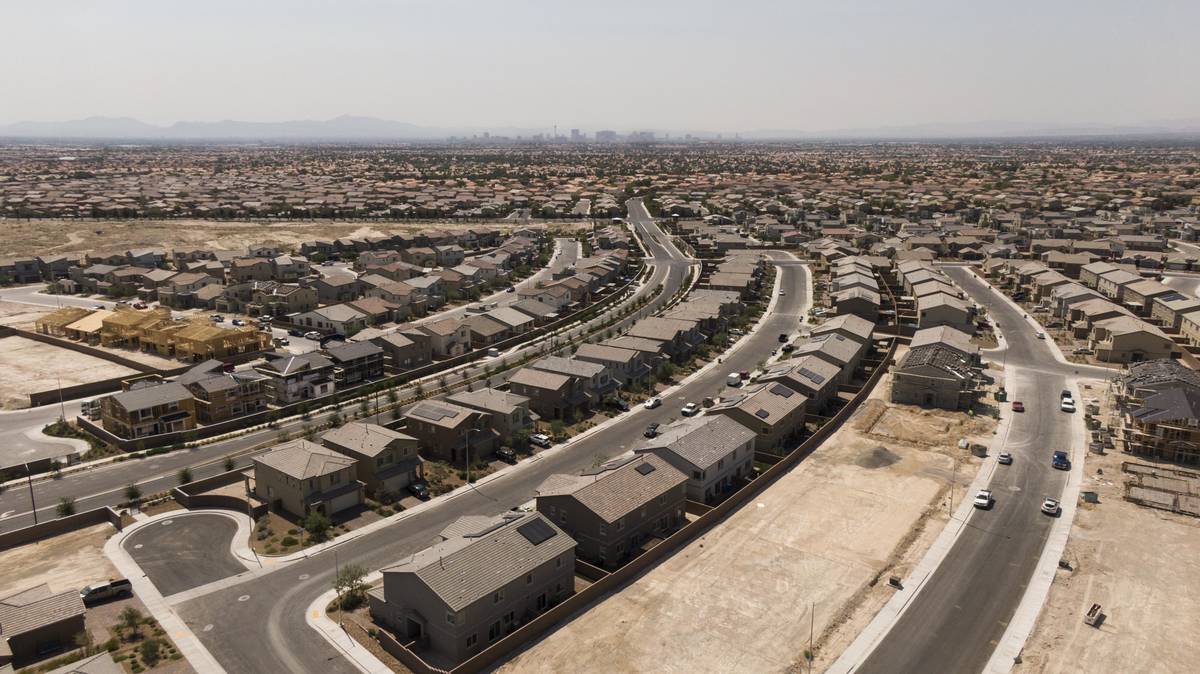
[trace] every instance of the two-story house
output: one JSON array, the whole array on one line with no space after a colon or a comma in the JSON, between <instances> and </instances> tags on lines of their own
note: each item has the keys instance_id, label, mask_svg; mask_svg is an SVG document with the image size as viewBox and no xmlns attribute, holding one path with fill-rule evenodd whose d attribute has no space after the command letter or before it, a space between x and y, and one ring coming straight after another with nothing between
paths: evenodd
<instances>
[{"instance_id":1,"label":"two-story house","mask_svg":"<svg viewBox=\"0 0 1200 674\"><path fill-rule=\"evenodd\" d=\"M272 510L281 510L296 517L304 517L314 510L331 517L340 512L361 505L364 497L364 483L358 480L355 459L304 439L297 439L280 444L267 453L254 458L253 478L255 495L267 503Z\"/></svg>"}]
</instances>

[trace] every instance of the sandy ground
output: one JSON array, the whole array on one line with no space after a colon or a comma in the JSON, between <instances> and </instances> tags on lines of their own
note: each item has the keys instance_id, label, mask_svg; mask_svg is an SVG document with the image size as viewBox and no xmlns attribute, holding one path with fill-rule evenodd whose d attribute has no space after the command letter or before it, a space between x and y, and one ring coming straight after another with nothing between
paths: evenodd
<instances>
[{"instance_id":1,"label":"sandy ground","mask_svg":"<svg viewBox=\"0 0 1200 674\"><path fill-rule=\"evenodd\" d=\"M1142 506L1123 500L1122 460L1138 460L1115 450L1104 455L1088 454L1082 490L1097 492L1099 504L1080 503L1064 555L1074 570L1059 569L1036 626L1024 650L1023 661L1012 670L1021 674L1054 674L1070 672L1138 672L1148 674L1171 674L1196 671L1198 662L1191 638L1200 628L1200 519ZM1098 629L1084 624L1083 618L1092 603L1100 603L1106 618Z\"/></svg>"},{"instance_id":2,"label":"sandy ground","mask_svg":"<svg viewBox=\"0 0 1200 674\"><path fill-rule=\"evenodd\" d=\"M65 387L130 374L137 374L134 370L95 357L20 337L0 337L0 408L11 409L27 407L29 393L57 388L60 383Z\"/></svg>"},{"instance_id":3,"label":"sandy ground","mask_svg":"<svg viewBox=\"0 0 1200 674\"><path fill-rule=\"evenodd\" d=\"M80 588L92 582L120 577L118 572L103 553L105 541L117 531L110 524L99 524L90 527L0 552L0 596L6 596L44 582L49 584L51 591L56 592Z\"/></svg>"},{"instance_id":4,"label":"sandy ground","mask_svg":"<svg viewBox=\"0 0 1200 674\"><path fill-rule=\"evenodd\" d=\"M315 239L334 239L339 237L382 235L394 232L436 229L448 231L484 227L494 227L506 230L525 225L506 221L474 221L372 222L336 220L258 221L222 221L195 219L165 220L102 220L47 219L23 220L4 220L5 234L0 256L32 255L119 248L201 246L217 249L236 249L268 241L289 244ZM551 223L554 228L571 229L590 227L590 220ZM529 226L541 227L546 223L533 223Z\"/></svg>"},{"instance_id":5,"label":"sandy ground","mask_svg":"<svg viewBox=\"0 0 1200 674\"><path fill-rule=\"evenodd\" d=\"M825 633L846 620L862 602L872 583L889 574L920 539L927 546L934 536L920 536L922 522L941 509L957 458L959 483L968 482L979 462L952 446L962 435L989 443L994 422L960 414L891 406L882 400L890 388L886 378L853 420L807 459L703 537L696 540L622 590L610 596L514 658L501 669L512 673L578 671L599 667L605 671L664 671L675 672L786 671L801 663L812 627L820 666ZM948 445L925 444L931 438L942 439Z\"/></svg>"},{"instance_id":6,"label":"sandy ground","mask_svg":"<svg viewBox=\"0 0 1200 674\"><path fill-rule=\"evenodd\" d=\"M41 307L25 304L0 300L0 325L24 328L32 330L34 323L37 319L53 310L49 307Z\"/></svg>"}]
</instances>

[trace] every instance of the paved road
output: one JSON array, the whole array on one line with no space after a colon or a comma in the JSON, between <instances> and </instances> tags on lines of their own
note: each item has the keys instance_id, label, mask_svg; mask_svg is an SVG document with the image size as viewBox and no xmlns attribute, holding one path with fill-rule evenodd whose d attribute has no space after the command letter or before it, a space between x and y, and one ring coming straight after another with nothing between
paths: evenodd
<instances>
[{"instance_id":1,"label":"paved road","mask_svg":"<svg viewBox=\"0 0 1200 674\"><path fill-rule=\"evenodd\" d=\"M217 514L189 514L153 522L134 532L122 544L162 595L167 596L189 589L244 572L246 568L231 553L230 544L237 531L237 523L228 517Z\"/></svg>"},{"instance_id":2,"label":"paved road","mask_svg":"<svg viewBox=\"0 0 1200 674\"><path fill-rule=\"evenodd\" d=\"M994 318L1007 341L1007 354L996 352L993 358L1014 369L1015 384L1008 399L1024 401L1026 413L1014 415L1004 448L1014 455L1013 465L998 466L989 486L997 499L991 511L974 510L960 538L893 628L855 672L888 674L942 672L969 673L982 671L1011 619L1036 566L1049 531L1051 519L1039 512L1042 497L1061 495L1068 473L1050 468L1051 452L1071 447L1070 417L1058 409L1060 392L1078 369L1085 376L1108 375L1103 368L1078 367L1058 362L1046 341L1036 339L1034 327L996 293L962 268L948 267L945 271ZM1011 413L1006 404L1002 413Z\"/></svg>"},{"instance_id":3,"label":"paved road","mask_svg":"<svg viewBox=\"0 0 1200 674\"><path fill-rule=\"evenodd\" d=\"M495 515L532 499L537 485L554 473L575 473L593 466L594 462L622 454L640 443L645 426L650 422L666 423L678 417L682 402L718 393L729 371L752 369L778 346L778 333L794 331L805 311L805 270L795 263L782 265L781 287L788 290L762 328L738 347L719 367L711 369L676 392L664 405L652 411L639 407L608 428L557 452L532 458L500 478L400 520L373 535L352 540L337 548L339 563L354 562L374 570L428 546L439 531L456 518L467 515ZM184 621L193 626L214 625L211 630L197 635L228 672L288 671L293 672L349 673L357 671L322 639L315 637L305 623L305 609L316 597L330 588L335 560L328 551L263 576L189 600L176 608ZM672 270L666 277L668 292L682 281L687 263L677 251L660 243L650 244L656 256L656 270ZM653 226L645 211L632 204L630 219L644 235ZM239 603L236 598L249 594L251 599Z\"/></svg>"},{"instance_id":4,"label":"paved road","mask_svg":"<svg viewBox=\"0 0 1200 674\"><path fill-rule=\"evenodd\" d=\"M1167 271L1164 275L1163 283L1168 286L1194 298L1200 296L1200 275L1190 274L1174 274Z\"/></svg>"},{"instance_id":5,"label":"paved road","mask_svg":"<svg viewBox=\"0 0 1200 674\"><path fill-rule=\"evenodd\" d=\"M123 494L127 485L136 483L144 495L167 491L177 485L176 475L181 468L188 467L196 480L223 472L224 459L259 448L234 460L238 468L252 465L252 457L268 450L266 445L276 440L281 431L297 432L306 424L318 423L329 414L315 414L312 422L295 419L281 424L277 430L263 429L226 440L158 456L102 466L85 472L69 474L60 479L34 482L33 497L41 520L53 518L56 505L62 497L75 498L77 511L125 501ZM676 252L659 243L647 241L648 252L656 259L650 280L631 297L618 303L620 307L637 298L648 297L653 298L632 316L643 316L657 309L681 287L690 263ZM0 491L0 532L34 524L29 490L23 487ZM615 308L581 326L575 327L553 341L563 344L610 317ZM530 346L518 347L503 355L506 360L516 360L543 347L541 342ZM462 371L474 376L482 375L486 367L494 367L496 359L484 359ZM415 392L411 386L396 390L402 399ZM494 384L506 381L509 371L492 376ZM656 229L646 213L645 220L640 226ZM618 329L630 322L631 318L619 322L614 326ZM68 415L78 413L78 404L68 409ZM51 415L50 422L58 417L47 408L41 408Z\"/></svg>"}]
</instances>

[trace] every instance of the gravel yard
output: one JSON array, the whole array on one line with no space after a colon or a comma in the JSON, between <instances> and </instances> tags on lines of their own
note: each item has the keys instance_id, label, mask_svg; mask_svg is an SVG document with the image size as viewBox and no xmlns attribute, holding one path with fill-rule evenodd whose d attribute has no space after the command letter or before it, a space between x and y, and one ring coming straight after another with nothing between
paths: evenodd
<instances>
[{"instance_id":1,"label":"gravel yard","mask_svg":"<svg viewBox=\"0 0 1200 674\"><path fill-rule=\"evenodd\" d=\"M107 379L124 375L134 375L136 371L99 358L20 337L13 336L0 339L0 408L13 409L28 407L30 393L57 388L60 384L64 387Z\"/></svg>"},{"instance_id":2,"label":"gravel yard","mask_svg":"<svg viewBox=\"0 0 1200 674\"><path fill-rule=\"evenodd\" d=\"M953 474L961 485L969 482L979 462L954 446L960 436L990 443L994 421L960 414L893 406L881 399L890 389L886 378L876 387L874 397L849 423L807 459L713 529L622 590L610 596L515 657L501 669L508 672L611 671L670 671L674 672L785 671L799 667L813 628L818 667L828 665L823 644L834 629L850 618L871 592L885 590L872 582L900 570L896 566L921 553L934 537L921 535L927 521L935 532L945 520L945 496ZM908 441L927 437L898 432L906 427L941 433L942 446Z\"/></svg>"}]
</instances>

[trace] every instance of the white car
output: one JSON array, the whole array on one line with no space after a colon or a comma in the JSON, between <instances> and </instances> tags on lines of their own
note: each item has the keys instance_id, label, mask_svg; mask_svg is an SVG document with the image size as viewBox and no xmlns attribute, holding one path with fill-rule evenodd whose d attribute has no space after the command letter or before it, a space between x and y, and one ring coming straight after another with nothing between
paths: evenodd
<instances>
[{"instance_id":1,"label":"white car","mask_svg":"<svg viewBox=\"0 0 1200 674\"><path fill-rule=\"evenodd\" d=\"M1040 340L1044 340L1046 338L1044 333L1040 331L1036 333L1036 338Z\"/></svg>"},{"instance_id":2,"label":"white car","mask_svg":"<svg viewBox=\"0 0 1200 674\"><path fill-rule=\"evenodd\" d=\"M322 336L320 332L314 331L309 331L304 334L304 338L311 340L320 340Z\"/></svg>"},{"instance_id":3,"label":"white car","mask_svg":"<svg viewBox=\"0 0 1200 674\"><path fill-rule=\"evenodd\" d=\"M998 454L998 464L1009 465L1013 463L1013 458L1010 452L1003 451Z\"/></svg>"},{"instance_id":4,"label":"white car","mask_svg":"<svg viewBox=\"0 0 1200 674\"><path fill-rule=\"evenodd\" d=\"M544 448L549 448L553 443L552 439L547 434L536 433L531 435L529 439L532 444Z\"/></svg>"},{"instance_id":5,"label":"white car","mask_svg":"<svg viewBox=\"0 0 1200 674\"><path fill-rule=\"evenodd\" d=\"M681 408L681 414L688 417L696 415L700 411L700 407L697 403L693 402L689 402Z\"/></svg>"},{"instance_id":6,"label":"white car","mask_svg":"<svg viewBox=\"0 0 1200 674\"><path fill-rule=\"evenodd\" d=\"M1060 505L1057 499L1050 497L1045 497L1041 506L1041 511L1047 515L1056 516L1060 513Z\"/></svg>"},{"instance_id":7,"label":"white car","mask_svg":"<svg viewBox=\"0 0 1200 674\"><path fill-rule=\"evenodd\" d=\"M661 398L657 397L651 397L642 404L645 409L653 409L659 407L662 403Z\"/></svg>"},{"instance_id":8,"label":"white car","mask_svg":"<svg viewBox=\"0 0 1200 674\"><path fill-rule=\"evenodd\" d=\"M974 507L980 509L989 509L992 505L994 501L991 491L985 489L978 492L973 501Z\"/></svg>"},{"instance_id":9,"label":"white car","mask_svg":"<svg viewBox=\"0 0 1200 674\"><path fill-rule=\"evenodd\" d=\"M1075 404L1072 398L1063 398L1060 403L1060 407L1061 411L1068 413L1073 413L1075 410Z\"/></svg>"}]
</instances>

